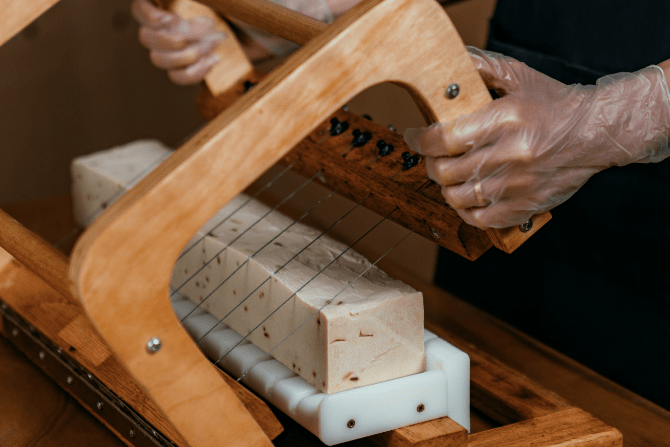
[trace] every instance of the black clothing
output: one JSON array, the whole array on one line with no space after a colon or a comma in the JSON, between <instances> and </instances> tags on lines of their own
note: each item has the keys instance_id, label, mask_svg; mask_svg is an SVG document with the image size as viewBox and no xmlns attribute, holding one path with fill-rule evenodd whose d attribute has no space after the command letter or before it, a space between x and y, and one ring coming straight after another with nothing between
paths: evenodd
<instances>
[{"instance_id":1,"label":"black clothing","mask_svg":"<svg viewBox=\"0 0 670 447\"><path fill-rule=\"evenodd\" d=\"M492 248L473 264L446 250L441 251L435 282L611 379L670 410L670 216L670 160L656 164L635 164L620 168L611 168L596 175L568 201L553 210L553 219L511 256ZM499 0L491 25L488 49L511 56L565 83L591 84L606 74L634 71L670 59L670 0L615 1L539 0Z\"/></svg>"}]
</instances>

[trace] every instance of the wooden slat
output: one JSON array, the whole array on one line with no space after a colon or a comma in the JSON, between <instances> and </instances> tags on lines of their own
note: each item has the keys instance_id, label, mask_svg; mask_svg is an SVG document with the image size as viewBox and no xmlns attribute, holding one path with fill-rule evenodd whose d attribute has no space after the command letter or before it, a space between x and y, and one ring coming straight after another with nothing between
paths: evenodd
<instances>
[{"instance_id":1,"label":"wooden slat","mask_svg":"<svg viewBox=\"0 0 670 447\"><path fill-rule=\"evenodd\" d=\"M447 417L405 427L373 436L370 439L374 445L381 447L468 447L468 435L467 430L452 420Z\"/></svg>"},{"instance_id":2,"label":"wooden slat","mask_svg":"<svg viewBox=\"0 0 670 447\"><path fill-rule=\"evenodd\" d=\"M31 23L52 6L58 2L58 0L0 0L0 46L1 46Z\"/></svg>"},{"instance_id":3,"label":"wooden slat","mask_svg":"<svg viewBox=\"0 0 670 447\"><path fill-rule=\"evenodd\" d=\"M216 11L224 15L236 18L300 45L304 45L327 28L328 24L266 0L200 0Z\"/></svg>"},{"instance_id":4,"label":"wooden slat","mask_svg":"<svg viewBox=\"0 0 670 447\"><path fill-rule=\"evenodd\" d=\"M68 274L68 261L63 255L39 237L27 229L4 211L0 210L0 247L4 247L6 251L29 268L67 299L70 297ZM78 303L75 299L71 303Z\"/></svg>"},{"instance_id":5,"label":"wooden slat","mask_svg":"<svg viewBox=\"0 0 670 447\"><path fill-rule=\"evenodd\" d=\"M473 447L623 447L623 439L620 432L581 410L574 408L535 419L475 434L470 436L468 446Z\"/></svg>"},{"instance_id":6,"label":"wooden slat","mask_svg":"<svg viewBox=\"0 0 670 447\"><path fill-rule=\"evenodd\" d=\"M5 251L0 248L0 298L27 321L67 353L132 408L144 417L156 428L179 445L186 445L183 441L113 356L88 321L81 307L74 305L37 277L27 268L16 261ZM267 405L259 398L221 371L216 369L226 380L245 407L254 417L270 439L275 439L284 429Z\"/></svg>"}]
</instances>

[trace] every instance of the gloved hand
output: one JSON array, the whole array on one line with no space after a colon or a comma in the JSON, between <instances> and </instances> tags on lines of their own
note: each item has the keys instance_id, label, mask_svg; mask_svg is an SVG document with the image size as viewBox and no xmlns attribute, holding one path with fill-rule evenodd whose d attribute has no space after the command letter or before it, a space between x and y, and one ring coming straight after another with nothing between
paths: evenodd
<instances>
[{"instance_id":1,"label":"gloved hand","mask_svg":"<svg viewBox=\"0 0 670 447\"><path fill-rule=\"evenodd\" d=\"M140 42L150 50L150 57L153 64L159 68L167 69L170 79L177 84L181 85L194 84L200 82L211 68L220 60L219 56L211 53L226 36L218 31L213 20L205 17L196 17L186 20L173 13L161 9L155 6L147 0L134 0L131 7L133 15L141 25L139 34Z\"/></svg>"},{"instance_id":2,"label":"gloved hand","mask_svg":"<svg viewBox=\"0 0 670 447\"><path fill-rule=\"evenodd\" d=\"M594 174L611 166L621 166L636 162L657 162L669 156L668 135L670 128L670 96L663 71L658 66L651 66L634 73L615 74L599 79L596 86L565 85L544 75L509 57L469 47L472 60L487 86L497 92L501 97L472 114L460 117L452 122L435 124L425 129L408 129L404 137L411 148L427 156L428 176L442 186L442 193L446 200L467 223L482 228L502 228L522 224L536 214L545 212L566 201Z\"/></svg>"}]
</instances>

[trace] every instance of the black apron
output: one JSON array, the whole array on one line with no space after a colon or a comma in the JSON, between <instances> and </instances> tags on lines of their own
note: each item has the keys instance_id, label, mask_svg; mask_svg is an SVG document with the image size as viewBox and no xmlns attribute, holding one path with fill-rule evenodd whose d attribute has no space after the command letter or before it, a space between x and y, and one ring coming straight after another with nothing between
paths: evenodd
<instances>
[{"instance_id":1,"label":"black apron","mask_svg":"<svg viewBox=\"0 0 670 447\"><path fill-rule=\"evenodd\" d=\"M437 284L506 321L620 384L670 410L670 211L670 159L657 164L635 164L620 168L614 167L597 174L569 200L552 211L554 218L511 256L492 248L478 260L471 262L443 249L440 254L436 277ZM630 72L670 59L670 0L601 1L567 0L499 0L491 25L488 49L511 56L567 84L594 84L598 77L617 72Z\"/></svg>"}]
</instances>

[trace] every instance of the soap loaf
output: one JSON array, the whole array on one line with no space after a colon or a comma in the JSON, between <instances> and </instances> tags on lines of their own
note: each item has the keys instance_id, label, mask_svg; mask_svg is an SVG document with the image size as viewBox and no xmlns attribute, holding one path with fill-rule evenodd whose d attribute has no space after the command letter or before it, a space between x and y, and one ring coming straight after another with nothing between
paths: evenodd
<instances>
[{"instance_id":1,"label":"soap loaf","mask_svg":"<svg viewBox=\"0 0 670 447\"><path fill-rule=\"evenodd\" d=\"M213 315L238 332L323 392L329 394L418 373L424 371L423 316L422 294L401 282L391 278L352 249L326 235L319 237L319 231L297 222L255 200L241 194L215 215L194 237L176 264L173 274L172 288ZM137 157L135 146L96 155L94 164L74 161L72 174L88 180L79 183L83 189L74 196L80 200L96 195L84 188L115 189L122 181L115 170L108 169L104 159L108 155L118 159L127 150L126 161L132 164L132 172L147 171L150 157ZM91 214L90 204L75 206Z\"/></svg>"}]
</instances>

